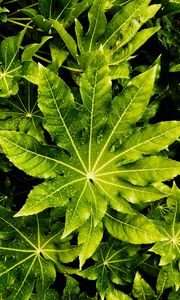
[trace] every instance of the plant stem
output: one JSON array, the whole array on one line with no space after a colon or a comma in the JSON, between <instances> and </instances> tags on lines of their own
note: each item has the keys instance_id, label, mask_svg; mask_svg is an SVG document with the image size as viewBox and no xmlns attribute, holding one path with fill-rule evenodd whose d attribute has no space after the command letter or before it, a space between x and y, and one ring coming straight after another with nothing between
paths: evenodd
<instances>
[{"instance_id":1,"label":"plant stem","mask_svg":"<svg viewBox=\"0 0 180 300\"><path fill-rule=\"evenodd\" d=\"M10 18L10 20L17 21L19 20L22 21L20 20L25 21L27 20L28 21L33 19L29 18Z\"/></svg>"},{"instance_id":2,"label":"plant stem","mask_svg":"<svg viewBox=\"0 0 180 300\"><path fill-rule=\"evenodd\" d=\"M81 69L72 68L67 66L62 65L61 67L68 70L79 73L82 73L84 71Z\"/></svg>"},{"instance_id":3,"label":"plant stem","mask_svg":"<svg viewBox=\"0 0 180 300\"><path fill-rule=\"evenodd\" d=\"M60 65L62 66L60 67L74 72L81 73L84 71L82 69L78 69L72 68L64 65ZM51 63L52 61L41 56L37 54L34 54L33 56L48 63Z\"/></svg>"},{"instance_id":4,"label":"plant stem","mask_svg":"<svg viewBox=\"0 0 180 300\"><path fill-rule=\"evenodd\" d=\"M10 1L5 2L5 5L17 2L20 0L12 0Z\"/></svg>"},{"instance_id":5,"label":"plant stem","mask_svg":"<svg viewBox=\"0 0 180 300\"><path fill-rule=\"evenodd\" d=\"M16 14L20 12L21 12L21 10L29 8L31 8L38 5L38 3L33 3L35 4L32 4L21 9L17 9L17 11L13 12L7 16L11 16Z\"/></svg>"},{"instance_id":6,"label":"plant stem","mask_svg":"<svg viewBox=\"0 0 180 300\"><path fill-rule=\"evenodd\" d=\"M41 55L35 54L33 56L42 60L48 63L51 63L51 61L45 58L40 56Z\"/></svg>"},{"instance_id":7,"label":"plant stem","mask_svg":"<svg viewBox=\"0 0 180 300\"><path fill-rule=\"evenodd\" d=\"M32 26L21 23L8 18L7 21L11 23L13 23L20 26L30 28L28 29L33 29L34 31L34 28ZM44 31L40 29L38 28L35 30L43 32Z\"/></svg>"}]
</instances>

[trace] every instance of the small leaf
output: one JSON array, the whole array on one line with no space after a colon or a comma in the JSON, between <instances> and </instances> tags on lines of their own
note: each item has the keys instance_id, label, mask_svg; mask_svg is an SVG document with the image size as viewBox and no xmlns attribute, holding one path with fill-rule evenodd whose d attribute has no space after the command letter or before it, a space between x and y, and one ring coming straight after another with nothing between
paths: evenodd
<instances>
[{"instance_id":1,"label":"small leaf","mask_svg":"<svg viewBox=\"0 0 180 300\"><path fill-rule=\"evenodd\" d=\"M53 37L49 36L43 36L41 42L39 43L35 43L28 45L24 48L24 50L22 54L22 59L21 57L22 62L32 60L33 55L50 39Z\"/></svg>"},{"instance_id":2,"label":"small leaf","mask_svg":"<svg viewBox=\"0 0 180 300\"><path fill-rule=\"evenodd\" d=\"M54 264L49 255L47 260L44 255L56 251L52 241L60 235L61 232L56 232L54 236L50 235L47 235L46 231L43 225L41 225L41 217L30 217L25 219L21 218L21 220L13 219L13 214L0 207L0 217L1 221L0 232L8 235L1 240L0 250L1 252L0 277L0 291L3 298L6 299L10 298L17 299L28 299L32 293L33 289L37 292L39 299L42 299L47 289L53 282L56 276L56 272ZM7 289L4 288L6 285Z\"/></svg>"},{"instance_id":3,"label":"small leaf","mask_svg":"<svg viewBox=\"0 0 180 300\"><path fill-rule=\"evenodd\" d=\"M51 54L52 60L52 62L48 67L50 70L57 74L60 67L67 58L69 54L68 52L64 50L59 48L55 43L51 43L51 41L49 45L50 47Z\"/></svg>"},{"instance_id":4,"label":"small leaf","mask_svg":"<svg viewBox=\"0 0 180 300\"><path fill-rule=\"evenodd\" d=\"M76 280L72 277L68 275L66 275L66 285L63 291L63 293L62 300L71 299L72 299L76 297L78 297L80 290L78 281Z\"/></svg>"},{"instance_id":5,"label":"small leaf","mask_svg":"<svg viewBox=\"0 0 180 300\"><path fill-rule=\"evenodd\" d=\"M158 225L161 232L164 236L164 241L159 241L149 250L161 256L160 265L166 265L172 262L176 259L180 259L180 224L178 223L180 219L180 191L174 183L174 185L172 191L172 195L168 197L167 204L168 202L168 208L170 208L170 210L166 217L166 223L162 221Z\"/></svg>"},{"instance_id":6,"label":"small leaf","mask_svg":"<svg viewBox=\"0 0 180 300\"><path fill-rule=\"evenodd\" d=\"M61 24L55 20L51 20L53 26L57 31L64 42L67 48L71 54L74 58L75 60L77 57L77 49L76 42L74 40L68 33L65 29L62 24Z\"/></svg>"},{"instance_id":7,"label":"small leaf","mask_svg":"<svg viewBox=\"0 0 180 300\"><path fill-rule=\"evenodd\" d=\"M33 136L38 140L43 143L45 143L44 134L42 128L43 116L39 109L37 105L37 90L35 86L25 81L21 81L20 85L20 89L17 95L4 99L1 103L0 130L13 130L22 131L27 133Z\"/></svg>"},{"instance_id":8,"label":"small leaf","mask_svg":"<svg viewBox=\"0 0 180 300\"><path fill-rule=\"evenodd\" d=\"M89 24L89 28L87 33L85 36L84 45L85 51L86 51L90 52L95 50L95 48L97 48L96 44L104 32L106 28L106 19L105 14L106 4L106 0L94 0L92 5L90 9L88 14Z\"/></svg>"},{"instance_id":9,"label":"small leaf","mask_svg":"<svg viewBox=\"0 0 180 300\"><path fill-rule=\"evenodd\" d=\"M3 97L8 97L12 95L15 95L18 91L18 84L15 78L16 77L21 75L21 69L22 67L19 60L19 48L21 44L23 38L26 31L26 27L16 36L8 37L3 40L0 45L0 60L1 64L0 69L0 96Z\"/></svg>"},{"instance_id":10,"label":"small leaf","mask_svg":"<svg viewBox=\"0 0 180 300\"><path fill-rule=\"evenodd\" d=\"M114 239L110 239L108 242L100 244L96 251L92 257L95 262L94 265L86 269L78 274L90 280L97 279L96 284L97 289L102 299L104 299L105 295L109 295L109 300L112 294L114 294L114 297L118 295L118 291L117 293L116 290L111 290L113 283L122 285L132 281L133 279L133 273L132 268L135 263L136 265L136 260L138 260L138 256L137 252L138 250L138 246L130 245L120 242ZM120 295L128 300L132 298L127 298L125 294L120 292ZM111 298L114 300L115 298Z\"/></svg>"},{"instance_id":11,"label":"small leaf","mask_svg":"<svg viewBox=\"0 0 180 300\"><path fill-rule=\"evenodd\" d=\"M139 273L140 272L136 272L136 273L135 277L132 291L133 295L133 296L139 300L149 300L156 299L155 293L149 284L143 279Z\"/></svg>"}]
</instances>

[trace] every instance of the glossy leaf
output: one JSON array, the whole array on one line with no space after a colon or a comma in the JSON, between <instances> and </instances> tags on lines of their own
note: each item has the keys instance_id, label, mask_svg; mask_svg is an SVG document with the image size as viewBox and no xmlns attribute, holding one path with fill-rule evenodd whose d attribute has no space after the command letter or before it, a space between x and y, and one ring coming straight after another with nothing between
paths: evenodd
<instances>
[{"instance_id":1,"label":"glossy leaf","mask_svg":"<svg viewBox=\"0 0 180 300\"><path fill-rule=\"evenodd\" d=\"M151 287L141 276L138 272L137 272L135 276L132 292L134 297L139 300L148 300L156 299L155 293Z\"/></svg>"},{"instance_id":2,"label":"glossy leaf","mask_svg":"<svg viewBox=\"0 0 180 300\"><path fill-rule=\"evenodd\" d=\"M1 111L0 118L0 130L13 130L22 131L27 133L33 136L38 140L43 143L45 143L44 137L44 133L42 129L43 116L37 105L37 90L35 86L23 80L20 84L20 89L17 95L6 98L1 100L0 107Z\"/></svg>"},{"instance_id":3,"label":"glossy leaf","mask_svg":"<svg viewBox=\"0 0 180 300\"><path fill-rule=\"evenodd\" d=\"M106 12L116 3L112 3L102 0L94 0L88 13L88 18L89 26L86 34L80 20L75 19L75 27L78 49L79 47L80 54L75 56L71 49L70 53L78 62L80 69L85 70L93 58L96 51L102 46L106 57L106 58L111 70L111 75L113 79L122 78L129 78L129 70L127 61L132 58L133 53L140 47L156 32L161 28L155 27L144 29L138 32L142 25L145 23L156 14L160 7L158 4L148 6L151 1L140 1L142 0L127 1L125 6L117 12L109 22L107 21ZM56 22L55 27L69 50L72 46L70 44L70 39L74 49L75 49L75 42L65 29L65 25L61 22L53 21Z\"/></svg>"},{"instance_id":4,"label":"glossy leaf","mask_svg":"<svg viewBox=\"0 0 180 300\"><path fill-rule=\"evenodd\" d=\"M82 250L79 256L80 262L80 268L82 267L87 258L90 258L94 252L101 241L103 234L103 227L101 222L94 227L93 225L93 221L91 218L91 222L88 221L80 228L78 238L78 244L83 244Z\"/></svg>"},{"instance_id":5,"label":"glossy leaf","mask_svg":"<svg viewBox=\"0 0 180 300\"><path fill-rule=\"evenodd\" d=\"M159 298L162 294L163 294L165 290L171 287L174 287L177 292L180 286L180 275L178 266L175 265L177 264L171 263L166 266L164 266L160 269L157 280L156 287L157 293Z\"/></svg>"},{"instance_id":6,"label":"glossy leaf","mask_svg":"<svg viewBox=\"0 0 180 300\"><path fill-rule=\"evenodd\" d=\"M159 223L159 227L161 231L164 236L164 241L158 242L153 246L150 250L161 256L160 265L166 265L174 261L175 260L180 258L180 226L179 222L180 218L180 192L176 185L175 184L172 190L172 195L168 198L167 207L168 209L169 207L169 212L166 217L166 223L162 221L162 223Z\"/></svg>"},{"instance_id":7,"label":"glossy leaf","mask_svg":"<svg viewBox=\"0 0 180 300\"><path fill-rule=\"evenodd\" d=\"M144 216L136 214L131 204L136 204L140 205L164 198L172 192L159 186L162 181L172 178L180 173L178 162L161 158L148 157L136 162L140 158L144 155L156 154L165 148L179 137L180 133L179 121L162 122L140 128L134 129L136 123L142 116L151 96L156 72L156 66L130 80L124 91L112 100L112 92L110 72L102 48L97 53L95 58L87 69L82 75L80 80L79 91L80 102L77 106L72 92L65 82L57 75L39 64L38 83L38 105L44 116L44 127L50 133L52 141L55 145L42 145L33 137L21 132L15 132L1 131L0 136L1 144L7 156L16 166L32 176L47 179L31 191L25 204L15 216L24 216L37 213L49 207L61 207L66 206L66 217L63 238L73 231L81 227L81 231L87 229L93 232L104 216L109 205L116 210L129 215L121 217L125 222L125 232L127 229L127 236L123 234L124 226L118 219L110 221L109 217L105 216L105 224L111 234L120 239L133 243L150 243L161 240L161 235L154 224ZM99 244L101 235L99 231L99 237L94 247L89 247L89 254L85 249L90 242L86 236L80 260L82 265ZM137 178L137 170L132 171L132 176L126 177L123 172L129 170L129 165L131 161L141 165L141 170L146 170L146 175ZM151 180L152 169L147 165L159 162L159 171L155 172ZM168 167L172 168L169 173L164 171ZM154 184L158 184L157 189Z\"/></svg>"},{"instance_id":8,"label":"glossy leaf","mask_svg":"<svg viewBox=\"0 0 180 300\"><path fill-rule=\"evenodd\" d=\"M111 299L111 295L114 293L117 298L118 293L113 290L111 291L112 287L112 283L120 284L123 285L126 281L126 283L131 282L133 277L132 270L133 266L139 259L137 252L138 250L138 246L133 246L121 243L116 240L111 239L108 243L102 243L97 249L95 253L92 258L95 262L94 266L92 266L86 269L79 274L80 275L91 280L97 279L96 284L97 289L102 299L104 299L105 295L109 295L107 299ZM125 299L130 299L122 293L122 298L124 295Z\"/></svg>"},{"instance_id":9,"label":"glossy leaf","mask_svg":"<svg viewBox=\"0 0 180 300\"><path fill-rule=\"evenodd\" d=\"M0 274L0 291L3 298L10 299L29 299L33 290L37 293L39 299L44 299L46 291L54 281L56 276L56 272L54 263L56 263L60 260L62 254L66 255L69 251L72 252L71 246L63 246L64 241L60 242L60 238L62 234L62 228L60 227L58 231L47 234L47 230L44 222L45 218L35 216L31 217L23 218L17 220L12 218L13 214L0 207L0 216L1 222L0 226L1 242L0 249L1 253ZM69 256L68 262L74 259L74 254ZM77 255L78 247L75 254Z\"/></svg>"},{"instance_id":10,"label":"glossy leaf","mask_svg":"<svg viewBox=\"0 0 180 300\"><path fill-rule=\"evenodd\" d=\"M109 214L105 217L105 225L110 234L116 238L125 241L129 243L138 244L147 244L155 242L163 239L163 237L155 226L151 220L149 220L144 216L139 214L137 215L122 215L120 214L116 216L115 217Z\"/></svg>"},{"instance_id":11,"label":"glossy leaf","mask_svg":"<svg viewBox=\"0 0 180 300\"><path fill-rule=\"evenodd\" d=\"M18 88L17 77L21 75L21 71L22 67L19 58L19 49L26 30L26 27L24 30L20 32L17 36L8 37L3 40L0 45L0 63L1 61L0 70L0 97L8 97L12 95L14 95L18 92Z\"/></svg>"},{"instance_id":12,"label":"glossy leaf","mask_svg":"<svg viewBox=\"0 0 180 300\"><path fill-rule=\"evenodd\" d=\"M26 46L23 52L21 60L23 61L21 62L26 61L32 60L33 55L50 39L53 37L49 36L43 36L41 42L39 43L34 43Z\"/></svg>"}]
</instances>

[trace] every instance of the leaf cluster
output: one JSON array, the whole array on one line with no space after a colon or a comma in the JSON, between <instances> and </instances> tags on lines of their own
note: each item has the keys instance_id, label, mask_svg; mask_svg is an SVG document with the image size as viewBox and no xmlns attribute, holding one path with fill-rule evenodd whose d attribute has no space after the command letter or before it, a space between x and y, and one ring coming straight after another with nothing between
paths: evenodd
<instances>
[{"instance_id":1,"label":"leaf cluster","mask_svg":"<svg viewBox=\"0 0 180 300\"><path fill-rule=\"evenodd\" d=\"M178 299L180 280L180 194L178 178L180 174L180 160L178 154L180 127L178 119L178 98L179 78L173 75L179 73L179 30L178 15L180 7L178 1L106 0L41 0L37 1L0 0L0 7L0 211L0 298L9 300L80 299L128 300L133 299ZM169 101L174 105L170 115L166 118L163 105ZM163 62L168 57L167 65Z\"/></svg>"}]
</instances>

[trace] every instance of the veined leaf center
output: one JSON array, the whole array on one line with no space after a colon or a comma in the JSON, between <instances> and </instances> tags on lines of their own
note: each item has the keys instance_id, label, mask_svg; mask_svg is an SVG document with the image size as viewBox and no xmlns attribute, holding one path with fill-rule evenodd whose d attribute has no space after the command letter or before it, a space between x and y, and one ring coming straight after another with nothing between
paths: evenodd
<instances>
[{"instance_id":1,"label":"veined leaf center","mask_svg":"<svg viewBox=\"0 0 180 300\"><path fill-rule=\"evenodd\" d=\"M93 172L88 172L87 174L87 178L90 180L94 181L95 180L95 176Z\"/></svg>"}]
</instances>

